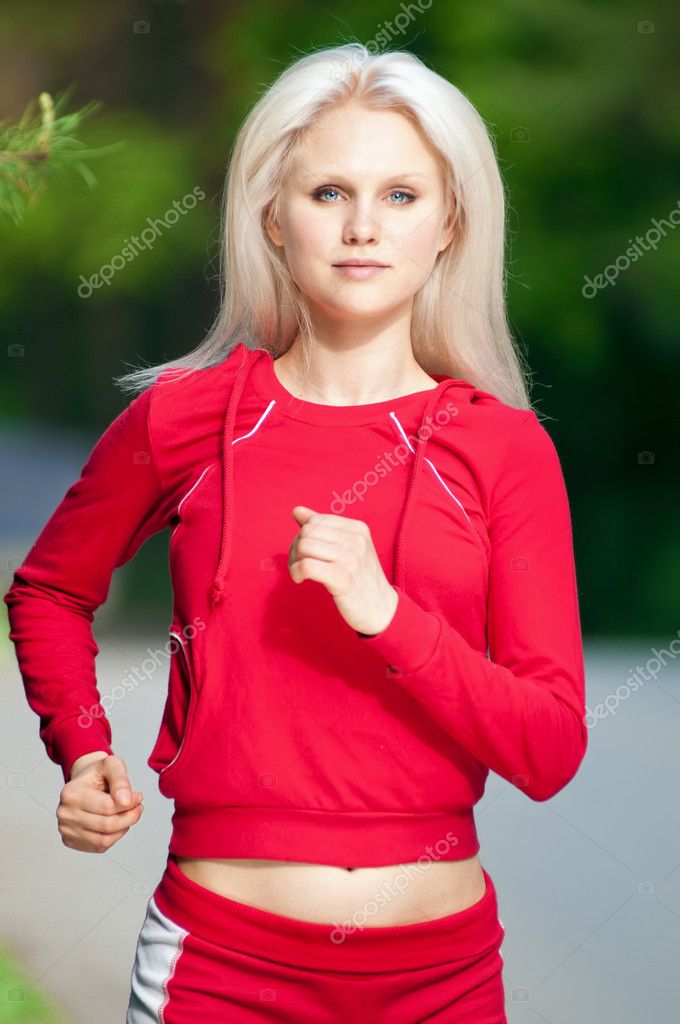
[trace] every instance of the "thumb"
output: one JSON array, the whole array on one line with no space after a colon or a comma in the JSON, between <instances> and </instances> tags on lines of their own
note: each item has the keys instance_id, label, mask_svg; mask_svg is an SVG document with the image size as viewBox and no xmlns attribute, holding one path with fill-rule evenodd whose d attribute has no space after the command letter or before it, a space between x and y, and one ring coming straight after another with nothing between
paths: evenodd
<instances>
[{"instance_id":1,"label":"thumb","mask_svg":"<svg viewBox=\"0 0 680 1024\"><path fill-rule=\"evenodd\" d=\"M107 779L109 791L118 803L125 806L129 805L132 801L132 793L131 786L124 763L121 760L118 765L112 763L110 767L103 769L103 773Z\"/></svg>"},{"instance_id":2,"label":"thumb","mask_svg":"<svg viewBox=\"0 0 680 1024\"><path fill-rule=\"evenodd\" d=\"M291 510L293 516L299 523L304 524L314 512L314 510L308 507L301 505L297 505Z\"/></svg>"}]
</instances>

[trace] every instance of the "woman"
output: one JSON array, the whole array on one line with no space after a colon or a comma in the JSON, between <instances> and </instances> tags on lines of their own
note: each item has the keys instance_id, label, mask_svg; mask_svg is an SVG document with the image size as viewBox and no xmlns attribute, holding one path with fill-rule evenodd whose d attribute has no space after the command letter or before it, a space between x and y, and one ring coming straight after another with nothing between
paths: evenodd
<instances>
[{"instance_id":1,"label":"woman","mask_svg":"<svg viewBox=\"0 0 680 1024\"><path fill-rule=\"evenodd\" d=\"M41 737L65 775L58 816L63 842L78 850L106 851L141 817L142 805L112 740L96 687L91 617L107 595L111 574L152 534L169 527L173 600L167 704L149 763L175 807L167 867L147 909L135 959L127 1021L390 1021L505 1022L500 921L494 884L479 859L473 812L491 769L535 800L549 799L574 777L586 750L583 660L569 508L557 452L528 401L521 367L505 320L503 296L504 192L490 139L480 117L459 90L404 51L374 56L352 44L311 53L288 68L256 105L239 132L226 184L223 308L208 338L190 356L120 378L138 394L98 441L81 473L21 566L5 599L29 702L41 719Z\"/></svg>"}]
</instances>

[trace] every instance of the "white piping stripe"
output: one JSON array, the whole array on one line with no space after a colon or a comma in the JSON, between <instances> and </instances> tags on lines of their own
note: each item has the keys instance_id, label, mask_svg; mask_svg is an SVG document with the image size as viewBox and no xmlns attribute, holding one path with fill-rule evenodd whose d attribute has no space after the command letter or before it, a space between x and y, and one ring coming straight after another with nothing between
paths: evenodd
<instances>
[{"instance_id":1,"label":"white piping stripe","mask_svg":"<svg viewBox=\"0 0 680 1024\"><path fill-rule=\"evenodd\" d=\"M231 443L232 445L253 435L258 429L276 402L272 400L267 408L253 428L246 434L233 439ZM177 507L176 514L179 515L182 504L199 484L205 474L211 467L215 463L212 463L203 469L201 474L189 491L182 497Z\"/></svg>"},{"instance_id":2,"label":"white piping stripe","mask_svg":"<svg viewBox=\"0 0 680 1024\"><path fill-rule=\"evenodd\" d=\"M425 461L429 464L444 488L446 489L449 494L458 504L465 515L471 526L472 523L465 509L459 500L450 490L430 460L425 456Z\"/></svg>"},{"instance_id":3,"label":"white piping stripe","mask_svg":"<svg viewBox=\"0 0 680 1024\"><path fill-rule=\"evenodd\" d=\"M275 400L272 400L269 405L253 428L246 434L232 440L232 445L239 441L240 441L249 437L256 432L275 404Z\"/></svg>"},{"instance_id":4,"label":"white piping stripe","mask_svg":"<svg viewBox=\"0 0 680 1024\"><path fill-rule=\"evenodd\" d=\"M458 505L472 527L473 525L464 507L460 501L451 491L431 461L426 456L424 460L430 466L439 481L450 496ZM408 445L411 452L415 454L415 450L412 446L402 426L394 412L389 413L397 425L404 439Z\"/></svg>"},{"instance_id":5,"label":"white piping stripe","mask_svg":"<svg viewBox=\"0 0 680 1024\"><path fill-rule=\"evenodd\" d=\"M209 470L213 464L211 463L209 466L205 467L198 479L190 489L184 496L180 501L177 507L176 514L179 515L180 510L183 503L186 499L198 485L205 474Z\"/></svg>"},{"instance_id":6,"label":"white piping stripe","mask_svg":"<svg viewBox=\"0 0 680 1024\"><path fill-rule=\"evenodd\" d=\"M178 748L174 756L170 762L162 768L160 774L164 773L177 761L184 746L185 738L186 740L188 716L192 706L189 704L183 730L183 734ZM178 640L185 664L189 680L191 676L191 672L183 637L177 631L170 630L168 634Z\"/></svg>"}]
</instances>

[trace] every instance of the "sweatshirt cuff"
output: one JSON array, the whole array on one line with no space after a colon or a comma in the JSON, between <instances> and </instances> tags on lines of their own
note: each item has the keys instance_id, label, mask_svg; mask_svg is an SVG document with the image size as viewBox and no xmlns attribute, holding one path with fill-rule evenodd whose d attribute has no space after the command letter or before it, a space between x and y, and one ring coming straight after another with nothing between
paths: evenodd
<instances>
[{"instance_id":1,"label":"sweatshirt cuff","mask_svg":"<svg viewBox=\"0 0 680 1024\"><path fill-rule=\"evenodd\" d=\"M70 772L75 761L81 756L101 750L113 754L106 728L102 719L91 719L91 725L85 729L80 725L78 716L65 721L54 738L54 745L57 760L61 767L65 783L70 781Z\"/></svg>"},{"instance_id":2,"label":"sweatshirt cuff","mask_svg":"<svg viewBox=\"0 0 680 1024\"><path fill-rule=\"evenodd\" d=\"M368 635L355 631L364 647L373 650L387 662L391 673L398 674L413 672L424 666L434 653L441 631L441 624L437 616L426 611L399 586L393 584L393 589L397 592L398 600L394 615L386 627L378 634Z\"/></svg>"}]
</instances>

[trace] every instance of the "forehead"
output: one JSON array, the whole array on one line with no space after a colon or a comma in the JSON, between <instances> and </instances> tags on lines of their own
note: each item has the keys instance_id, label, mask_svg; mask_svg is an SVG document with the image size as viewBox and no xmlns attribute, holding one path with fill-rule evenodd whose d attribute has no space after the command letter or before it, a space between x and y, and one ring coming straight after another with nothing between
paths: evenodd
<instances>
[{"instance_id":1,"label":"forehead","mask_svg":"<svg viewBox=\"0 0 680 1024\"><path fill-rule=\"evenodd\" d=\"M436 162L434 150L409 118L397 111L374 111L352 102L323 112L302 132L295 147L294 164L301 173L310 161L320 168L320 153L323 153L324 163L330 170L341 165L348 170L355 163L363 167L369 162L378 177L382 173L393 173L395 161L399 171L422 174L432 170L432 164ZM330 153L334 159L327 160Z\"/></svg>"},{"instance_id":2,"label":"forehead","mask_svg":"<svg viewBox=\"0 0 680 1024\"><path fill-rule=\"evenodd\" d=\"M324 111L300 137L290 164L291 173L304 182L317 177L333 180L343 177L358 181L370 181L379 185L398 177L401 181L408 179L424 184L436 178L440 169L438 155L406 117L396 111L376 111L354 106Z\"/></svg>"}]
</instances>

